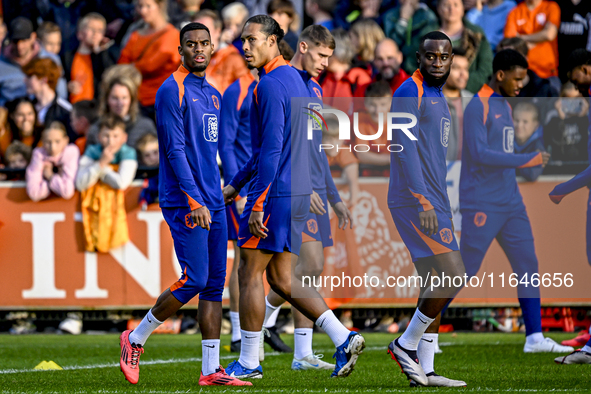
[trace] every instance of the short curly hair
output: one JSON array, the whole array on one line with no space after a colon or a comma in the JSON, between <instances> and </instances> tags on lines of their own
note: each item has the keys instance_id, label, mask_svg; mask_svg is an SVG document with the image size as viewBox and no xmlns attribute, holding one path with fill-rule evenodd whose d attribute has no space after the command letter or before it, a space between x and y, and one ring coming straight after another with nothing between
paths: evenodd
<instances>
[{"instance_id":1,"label":"short curly hair","mask_svg":"<svg viewBox=\"0 0 591 394\"><path fill-rule=\"evenodd\" d=\"M58 81L61 75L61 68L52 60L48 58L36 58L31 61L26 65L24 66L22 70L27 77L35 76L40 79L47 78L47 83L51 89L55 91Z\"/></svg>"}]
</instances>

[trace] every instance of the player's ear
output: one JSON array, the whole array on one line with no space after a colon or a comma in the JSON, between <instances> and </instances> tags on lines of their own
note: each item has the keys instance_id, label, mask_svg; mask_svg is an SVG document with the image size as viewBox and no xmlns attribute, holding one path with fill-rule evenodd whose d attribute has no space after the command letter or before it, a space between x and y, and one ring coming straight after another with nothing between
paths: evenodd
<instances>
[{"instance_id":1,"label":"player's ear","mask_svg":"<svg viewBox=\"0 0 591 394\"><path fill-rule=\"evenodd\" d=\"M178 51L181 56L183 55L182 51L182 47L180 44L178 47Z\"/></svg>"},{"instance_id":2,"label":"player's ear","mask_svg":"<svg viewBox=\"0 0 591 394\"><path fill-rule=\"evenodd\" d=\"M271 46L276 45L277 43L277 39L276 35L273 34L268 37L270 47Z\"/></svg>"},{"instance_id":3,"label":"player's ear","mask_svg":"<svg viewBox=\"0 0 591 394\"><path fill-rule=\"evenodd\" d=\"M420 54L418 50L416 53L416 59L418 64L420 64Z\"/></svg>"},{"instance_id":4,"label":"player's ear","mask_svg":"<svg viewBox=\"0 0 591 394\"><path fill-rule=\"evenodd\" d=\"M303 54L307 52L308 48L308 46L306 42L305 41L301 41L300 43L299 41L299 52Z\"/></svg>"},{"instance_id":5,"label":"player's ear","mask_svg":"<svg viewBox=\"0 0 591 394\"><path fill-rule=\"evenodd\" d=\"M505 72L503 70L499 70L495 75L496 80L497 82L501 82L504 78L505 76Z\"/></svg>"}]
</instances>

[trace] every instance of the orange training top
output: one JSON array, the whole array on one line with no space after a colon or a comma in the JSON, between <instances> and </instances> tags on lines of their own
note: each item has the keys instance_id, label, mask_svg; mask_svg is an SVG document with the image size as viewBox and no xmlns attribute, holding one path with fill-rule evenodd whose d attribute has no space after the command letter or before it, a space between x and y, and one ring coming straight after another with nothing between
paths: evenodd
<instances>
[{"instance_id":1,"label":"orange training top","mask_svg":"<svg viewBox=\"0 0 591 394\"><path fill-rule=\"evenodd\" d=\"M223 94L226 89L235 81L241 77L250 73L242 56L233 44L215 52L212 57L206 72L206 78L209 83L218 89L219 92Z\"/></svg>"},{"instance_id":2,"label":"orange training top","mask_svg":"<svg viewBox=\"0 0 591 394\"><path fill-rule=\"evenodd\" d=\"M76 52L73 59L71 73L71 81L77 81L81 86L81 91L76 94L70 94L70 102L73 104L79 101L86 100L92 100L94 97L94 80L91 56L90 54L81 54Z\"/></svg>"}]
</instances>

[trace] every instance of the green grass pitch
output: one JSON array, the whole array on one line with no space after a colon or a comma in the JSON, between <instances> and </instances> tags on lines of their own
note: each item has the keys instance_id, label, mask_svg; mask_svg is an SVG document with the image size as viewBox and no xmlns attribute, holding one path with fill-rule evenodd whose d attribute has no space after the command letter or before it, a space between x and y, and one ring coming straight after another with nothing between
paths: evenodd
<instances>
[{"instance_id":1,"label":"green grass pitch","mask_svg":"<svg viewBox=\"0 0 591 394\"><path fill-rule=\"evenodd\" d=\"M253 379L254 386L249 388L203 387L198 386L201 349L199 335L154 335L148 341L145 354L141 358L140 382L134 386L126 382L118 367L119 353L118 337L114 335L84 336L45 335L15 336L0 335L0 393L187 393L200 392L281 393L313 393L400 392L404 391L437 392L450 391L459 392L591 392L591 365L556 365L553 361L555 354L524 354L522 350L524 342L524 334L458 333L440 335L440 342L443 353L435 356L436 372L444 376L465 380L468 384L467 388L454 389L434 388L409 388L408 383L396 364L386 353L386 346L396 336L385 334L364 334L367 346L351 376L347 378L330 379L330 371L291 371L292 354L268 353L263 363L264 379ZM314 348L329 361L335 351L327 335L314 335ZM43 360L52 360L65 369L60 371L33 371L34 367ZM225 366L238 356L222 349L221 362ZM573 337L573 334L553 333L548 336L558 341ZM293 346L293 336L284 335L282 339ZM221 345L228 345L230 340L228 336L223 336Z\"/></svg>"}]
</instances>

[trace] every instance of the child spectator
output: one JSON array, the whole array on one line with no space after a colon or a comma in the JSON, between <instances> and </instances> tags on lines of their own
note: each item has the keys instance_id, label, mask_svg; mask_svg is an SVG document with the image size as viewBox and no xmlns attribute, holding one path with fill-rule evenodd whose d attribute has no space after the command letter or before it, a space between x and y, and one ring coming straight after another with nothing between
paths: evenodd
<instances>
[{"instance_id":1,"label":"child spectator","mask_svg":"<svg viewBox=\"0 0 591 394\"><path fill-rule=\"evenodd\" d=\"M166 5L166 0L141 0L136 3L136 8L145 26L131 34L127 43L122 50L118 63L123 64L133 64L142 74L142 82L139 88L139 97L142 113L146 116L154 120L155 116L154 106L156 93L161 84L178 68L181 61L181 57L178 51L179 43L179 31L171 24L167 22Z\"/></svg>"},{"instance_id":2,"label":"child spectator","mask_svg":"<svg viewBox=\"0 0 591 394\"><path fill-rule=\"evenodd\" d=\"M9 145L14 141L20 141L32 148L37 147L41 140L41 134L42 128L37 125L37 114L33 104L28 98L22 97L8 102L6 107L8 115L6 118L5 126L0 132L0 154L4 154Z\"/></svg>"},{"instance_id":3,"label":"child spectator","mask_svg":"<svg viewBox=\"0 0 591 394\"><path fill-rule=\"evenodd\" d=\"M31 148L20 141L13 141L8 147L4 155L5 165L7 169L20 170L25 170L30 161L31 155ZM20 173L9 174L5 179L8 180L24 180L24 172Z\"/></svg>"},{"instance_id":4,"label":"child spectator","mask_svg":"<svg viewBox=\"0 0 591 394\"><path fill-rule=\"evenodd\" d=\"M222 32L222 20L217 12L210 10L202 10L196 14L193 20L195 22L201 23L209 29L212 43L214 47L214 53L207 69L206 79L222 93L236 80L249 72L243 57L237 49L232 45L221 46L220 40Z\"/></svg>"},{"instance_id":5,"label":"child spectator","mask_svg":"<svg viewBox=\"0 0 591 394\"><path fill-rule=\"evenodd\" d=\"M520 102L515 107L513 111L513 118L515 129L515 142L514 149L515 153L530 153L538 151L545 151L543 141L543 132L539 120L539 113L537 108L534 104L527 102ZM516 173L531 182L536 180L541 174L543 170L542 166L527 168L518 168Z\"/></svg>"},{"instance_id":6,"label":"child spectator","mask_svg":"<svg viewBox=\"0 0 591 394\"><path fill-rule=\"evenodd\" d=\"M499 43L504 37L504 30L508 15L511 10L516 7L516 2L512 0L476 0L476 6L467 12L466 19L472 23L482 28L490 45L494 52Z\"/></svg>"},{"instance_id":7,"label":"child spectator","mask_svg":"<svg viewBox=\"0 0 591 394\"><path fill-rule=\"evenodd\" d=\"M75 142L75 144L79 149L80 153L84 153L86 146L88 133L91 126L93 124L98 120L98 110L96 102L93 100L82 100L84 101L79 101L73 105L73 109L71 113L71 127L78 137Z\"/></svg>"},{"instance_id":8,"label":"child spectator","mask_svg":"<svg viewBox=\"0 0 591 394\"><path fill-rule=\"evenodd\" d=\"M354 93L358 87L368 85L372 79L371 74L365 69L357 67L351 67L351 63L354 56L354 53L348 33L342 29L338 29L332 32L335 42L335 49L332 56L329 58L327 71L320 75L319 82L323 90L324 95L323 103L338 109L351 116L353 109L353 101Z\"/></svg>"},{"instance_id":9,"label":"child spectator","mask_svg":"<svg viewBox=\"0 0 591 394\"><path fill-rule=\"evenodd\" d=\"M124 121L115 115L107 115L100 120L99 145L90 145L80 160L78 173L76 177L76 188L81 191L83 224L87 251L107 252L126 243L129 239L123 191L132 183L138 166L136 151L126 144L127 138Z\"/></svg>"},{"instance_id":10,"label":"child spectator","mask_svg":"<svg viewBox=\"0 0 591 394\"><path fill-rule=\"evenodd\" d=\"M585 100L572 82L567 82L562 87L560 95L561 98L556 101L554 107L547 115L547 121L544 131L544 137L547 145L554 160L571 161L588 161L588 156L587 149L589 118L588 120L589 102Z\"/></svg>"},{"instance_id":11,"label":"child spectator","mask_svg":"<svg viewBox=\"0 0 591 394\"><path fill-rule=\"evenodd\" d=\"M76 137L70 126L70 114L72 107L69 102L59 97L56 93L56 86L61 73L59 66L49 58L41 59L38 58L33 60L23 68L26 78L27 93L32 94L35 98L35 106L38 116L37 120L39 125L49 124L57 120L66 126L70 140L74 141Z\"/></svg>"},{"instance_id":12,"label":"child spectator","mask_svg":"<svg viewBox=\"0 0 591 394\"><path fill-rule=\"evenodd\" d=\"M339 124L335 116L329 115L325 117L327 128L323 128L323 133L322 142L323 146L327 147L326 152L331 170L332 176L344 177L349 187L350 197L347 206L351 207L355 206L359 198L360 191L359 182L359 164L358 160L352 152L350 146L339 146ZM338 169L333 169L338 166Z\"/></svg>"},{"instance_id":13,"label":"child spectator","mask_svg":"<svg viewBox=\"0 0 591 394\"><path fill-rule=\"evenodd\" d=\"M291 0L272 0L268 3L267 10L267 15L276 20L285 33L283 40L295 51L297 46L298 38L297 32L300 26L299 14L297 13Z\"/></svg>"},{"instance_id":14,"label":"child spectator","mask_svg":"<svg viewBox=\"0 0 591 394\"><path fill-rule=\"evenodd\" d=\"M110 66L115 64L120 54L112 41L103 44L107 24L105 19L100 13L92 12L82 17L78 24L78 28L77 37L80 43L73 58L71 66L69 70L70 80L68 87L70 94L70 102L75 103L82 100L93 100L98 94L98 87L105 69Z\"/></svg>"},{"instance_id":15,"label":"child spectator","mask_svg":"<svg viewBox=\"0 0 591 394\"><path fill-rule=\"evenodd\" d=\"M42 142L42 147L34 148L31 160L26 172L26 188L28 196L34 201L39 201L48 197L52 192L58 196L68 200L75 194L74 182L78 166L79 152L78 148L73 144L68 144L68 138L65 126L58 122L53 122L43 131Z\"/></svg>"},{"instance_id":16,"label":"child spectator","mask_svg":"<svg viewBox=\"0 0 591 394\"><path fill-rule=\"evenodd\" d=\"M221 41L229 45L233 45L243 54L240 36L245 22L249 16L248 10L244 4L237 2L233 2L224 7L221 12L224 28L221 38Z\"/></svg>"},{"instance_id":17,"label":"child spectator","mask_svg":"<svg viewBox=\"0 0 591 394\"><path fill-rule=\"evenodd\" d=\"M387 149L389 142L387 135L387 114L390 110L392 103L392 94L391 89L388 83L384 81L378 81L370 84L366 89L364 102L365 106L365 112L360 113L358 119L358 129L361 135L375 135L380 127L381 122L382 132L379 138L369 141L361 139L355 135L355 144L359 146L369 146L367 151L360 147L356 152L359 163L374 166L389 166L390 162L390 153ZM363 170L363 176L385 176L390 170Z\"/></svg>"},{"instance_id":18,"label":"child spectator","mask_svg":"<svg viewBox=\"0 0 591 394\"><path fill-rule=\"evenodd\" d=\"M540 0L525 0L509 13L504 33L505 37L509 38L517 36L527 42L529 49L529 54L527 58L530 68L534 71L542 78L548 78L558 76L558 46L557 42L558 28L560 25L560 7L554 1Z\"/></svg>"},{"instance_id":19,"label":"child spectator","mask_svg":"<svg viewBox=\"0 0 591 394\"><path fill-rule=\"evenodd\" d=\"M371 63L374 59L375 55L375 50L379 42L385 38L384 32L377 23L370 19L364 19L353 24L349 33L351 41L351 44L356 54L353 60L352 66L363 68L371 75L372 71Z\"/></svg>"},{"instance_id":20,"label":"child spectator","mask_svg":"<svg viewBox=\"0 0 591 394\"><path fill-rule=\"evenodd\" d=\"M336 26L333 19L332 12L337 4L336 0L305 0L305 11L308 16L313 19L313 24L318 25L324 26L329 30L334 30Z\"/></svg>"},{"instance_id":21,"label":"child spectator","mask_svg":"<svg viewBox=\"0 0 591 394\"><path fill-rule=\"evenodd\" d=\"M61 29L58 25L52 22L43 22L37 30L37 35L40 42L42 48L48 52L58 56L60 52L62 43Z\"/></svg>"},{"instance_id":22,"label":"child spectator","mask_svg":"<svg viewBox=\"0 0 591 394\"><path fill-rule=\"evenodd\" d=\"M147 134L138 141L137 149L139 154L139 161L142 166L150 168L159 167L159 146L157 137L151 134ZM139 199L143 210L149 205L158 201L158 188L159 184L157 175L144 179L143 187Z\"/></svg>"},{"instance_id":23,"label":"child spectator","mask_svg":"<svg viewBox=\"0 0 591 394\"><path fill-rule=\"evenodd\" d=\"M147 134L151 134L156 135L156 128L153 121L149 118L140 114L137 86L132 79L126 76L119 76L115 75L112 79L108 80L104 90L101 90L99 106L99 116L104 116L109 114L113 114L123 119L126 125L127 139L127 144L135 149L140 138ZM95 144L99 143L98 136L100 130L99 125L96 123L91 126L87 136L87 144Z\"/></svg>"}]
</instances>

